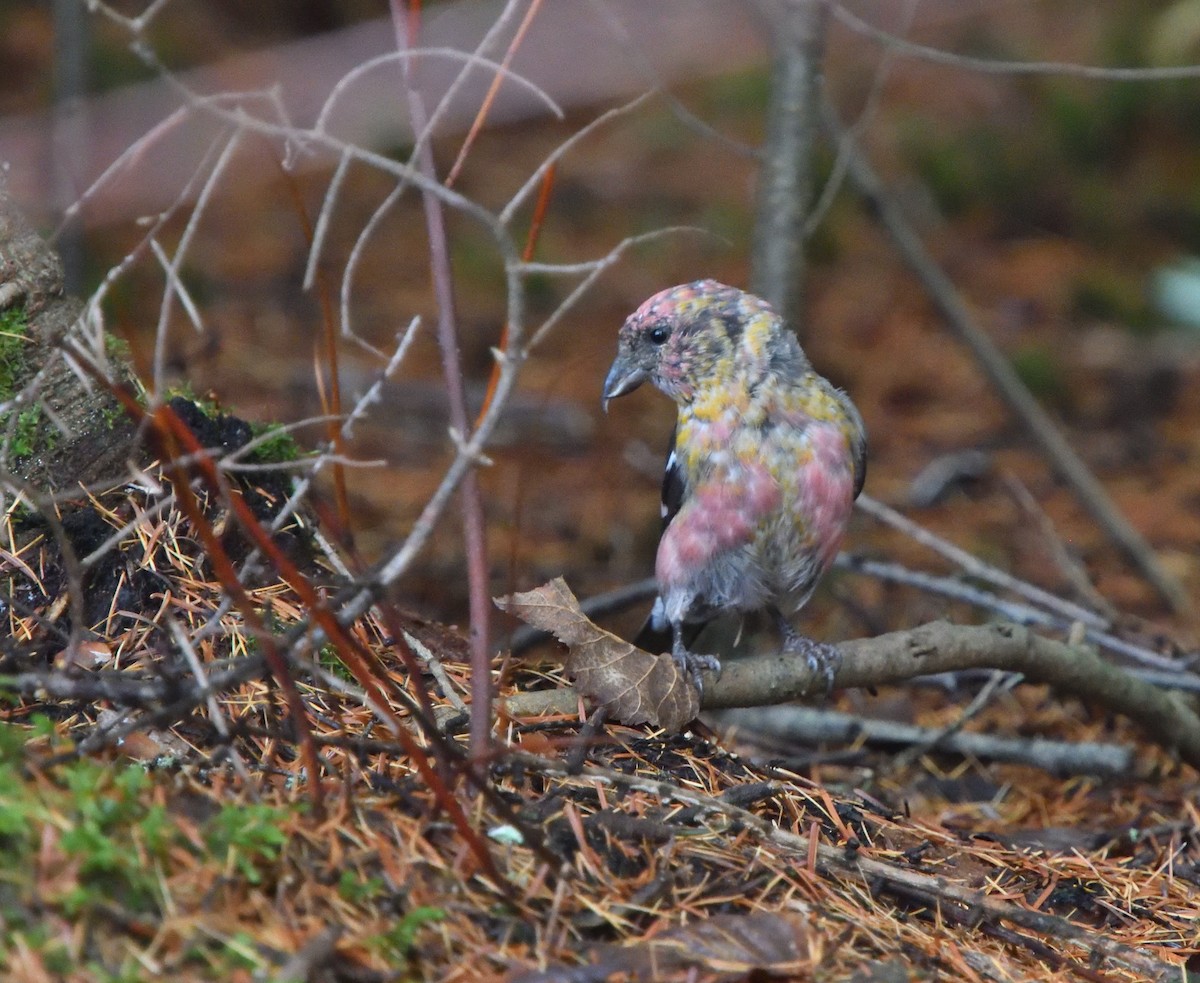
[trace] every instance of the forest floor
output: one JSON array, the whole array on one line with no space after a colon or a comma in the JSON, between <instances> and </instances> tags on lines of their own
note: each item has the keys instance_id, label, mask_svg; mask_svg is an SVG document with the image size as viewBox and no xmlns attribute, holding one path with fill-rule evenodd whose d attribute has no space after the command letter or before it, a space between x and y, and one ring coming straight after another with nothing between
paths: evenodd
<instances>
[{"instance_id":1,"label":"forest floor","mask_svg":"<svg viewBox=\"0 0 1200 983\"><path fill-rule=\"evenodd\" d=\"M577 776L564 773L579 715L505 720L488 796L466 795L454 748L468 691L461 532L453 509L388 609L356 624L351 635L378 658L390 708L408 727L420 691L433 699L443 737L414 728L417 751L337 686L354 682L333 656L299 686L326 779L313 783L278 685L259 680L229 687L179 721L115 711L101 693L28 696L0 710L0 936L13 980L282 980L678 978L744 978L757 971L815 980L1150 980L1200 972L1200 819L1197 774L1120 717L1039 685L1003 689L966 715L980 681L834 692L823 708L932 729L1128 747L1133 763L1119 774L1055 774L1028 764L866 743L816 747L715 724L679 736L613 725ZM1200 592L1200 336L1164 321L1150 300L1157 268L1200 246L1200 207L1177 177L1200 168L1200 141L1175 117L1190 105L1179 93L1110 99L1051 82L977 80L940 91L919 68L896 78L871 144L922 234L985 327L1194 603ZM725 237L683 236L642 247L605 277L531 359L482 477L494 595L563 576L583 598L648 576L657 538L659 473L671 406L649 390L600 412L599 391L622 319L657 288L706 275L744 285L754 162L707 145L658 104L619 127L598 131L562 164L538 255L564 261L602 256L621 238L667 224L699 224ZM869 494L988 563L1108 617L1113 634L1172 659L1200 650L1200 615L1171 610L1097 527L1012 417L868 216L844 193L813 240L803 343L815 365L854 396L870 430ZM321 303L301 291L306 245L289 178L227 187L210 205L192 250L206 331L172 333L167 364L197 392L257 421L293 421L321 411L312 365L322 327ZM451 459L436 342L424 332L349 450L383 466L347 469L354 550L367 563L404 537ZM154 572L136 608L116 567L95 622L109 621L93 666L160 674L185 688L190 667L161 661L164 597L195 626L224 596L185 516L166 512L122 545L120 569ZM392 214L360 270L355 319L366 339L385 346L416 312L432 324L420 206L412 202ZM909 627L937 618L973 623L990 616L959 602L848 571L834 574L811 602L802 627L831 641ZM504 304L496 262L452 221L465 370L478 400L499 335ZM484 133L460 189L486 203L499 201L590 114L555 124L527 124ZM757 143L763 74L684 87L685 102L734 138ZM898 530L857 514L844 548L940 576L956 568ZM135 271L109 321L147 365L161 291ZM327 254L342 257L388 185L364 171L347 184ZM503 694L561 685L561 652L549 645L504 664ZM301 619L304 601L289 585L264 579L251 593L284 627ZM132 226L91 232L88 264L108 270L140 232ZM49 538L20 558L44 579L38 612L63 612L63 585L43 578L56 557ZM109 527L150 503L133 490L78 506ZM194 654L203 662L255 652L245 624L229 613L222 641ZM340 369L348 393L365 388L378 367L348 345ZM414 674L394 643L399 633L430 650L444 674ZM325 174L297 180L310 217L318 211ZM534 310L550 312L569 288L540 282ZM54 638L38 638L37 658L54 667ZM642 614L634 609L608 622L628 633ZM498 649L514 625L495 614ZM563 965L591 961L594 978ZM988 105L988 138L974 118Z\"/></svg>"}]
</instances>

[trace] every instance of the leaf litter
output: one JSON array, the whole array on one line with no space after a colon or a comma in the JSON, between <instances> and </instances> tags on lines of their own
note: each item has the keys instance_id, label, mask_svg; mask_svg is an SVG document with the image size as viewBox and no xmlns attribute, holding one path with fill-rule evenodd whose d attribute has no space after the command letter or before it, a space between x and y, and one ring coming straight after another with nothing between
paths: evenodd
<instances>
[{"instance_id":1,"label":"leaf litter","mask_svg":"<svg viewBox=\"0 0 1200 983\"><path fill-rule=\"evenodd\" d=\"M476 834L504 829L486 841L496 877L448 815L446 801L415 765L416 753L454 764L415 723L422 688L445 721L462 720L456 704L470 699L463 640L450 629L382 605L349 628L353 639L376 657L389 708L416 743L404 744L360 699L335 649L292 669L323 772L307 774L278 684L260 672L203 695L168 641L172 622L183 628L210 679L261 649L215 579L190 520L174 509L156 509L150 492L127 489L63 507L90 510L121 537L113 552L132 575L84 599L106 641L69 665L57 665L71 608L54 538L7 516L6 627L0 670L13 697L3 708L5 786L0 791L0 844L8 870L0 902L6 975L13 980L131 978L266 980L285 970L307 980L743 979L766 973L788 979L862 979L1109 980L1176 979L1200 957L1200 828L1193 772L1153 746L1140 744L1136 779L1062 781L1019 766L948 760L931 752L889 775L886 755L861 750L850 763L759 751L734 737L716 742L704 727L673 734L667 724L695 714L668 695L673 662L642 654L585 621L562 583L510 602L575 646L565 666L532 662L507 667L500 694L565 686L568 678L624 719L593 740L578 774L564 764L581 731L580 715L506 718L483 798L452 778L450 788ZM1074 739L1139 740L1129 727L1027 688L1012 694L1028 726ZM263 574L247 591L279 638L300 623L305 607L291 587ZM417 637L441 668L416 679L397 654L397 634ZM193 699L182 712L163 714L163 680ZM1000 728L1013 718L1011 708L979 715L973 725ZM96 818L95 802L119 804L116 818ZM307 519L297 515L289 535L303 542ZM322 808L312 805L316 780L325 792ZM640 684L613 682L628 671ZM313 560L312 579L329 576Z\"/></svg>"}]
</instances>

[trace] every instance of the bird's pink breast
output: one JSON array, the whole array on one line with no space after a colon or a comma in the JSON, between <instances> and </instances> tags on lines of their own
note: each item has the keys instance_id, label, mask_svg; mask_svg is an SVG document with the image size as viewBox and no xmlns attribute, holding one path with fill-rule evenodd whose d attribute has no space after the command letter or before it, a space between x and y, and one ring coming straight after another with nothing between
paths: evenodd
<instances>
[{"instance_id":1,"label":"bird's pink breast","mask_svg":"<svg viewBox=\"0 0 1200 983\"><path fill-rule=\"evenodd\" d=\"M801 503L808 534L817 549L820 568L824 570L831 564L840 545L853 505L853 476L847 439L840 427L828 423L814 425L810 436L812 456L801 474Z\"/></svg>"},{"instance_id":2,"label":"bird's pink breast","mask_svg":"<svg viewBox=\"0 0 1200 983\"><path fill-rule=\"evenodd\" d=\"M696 490L685 511L668 526L661 539L656 560L656 576L661 585L684 583L691 579L696 571L718 554L751 541L764 518L777 510L781 503L781 487L762 463L754 462L733 467L723 481L710 483Z\"/></svg>"}]
</instances>

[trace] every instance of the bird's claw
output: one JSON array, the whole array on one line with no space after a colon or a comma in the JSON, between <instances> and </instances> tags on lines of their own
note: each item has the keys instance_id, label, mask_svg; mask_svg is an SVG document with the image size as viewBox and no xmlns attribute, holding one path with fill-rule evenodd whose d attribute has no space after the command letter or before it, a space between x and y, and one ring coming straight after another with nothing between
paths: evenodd
<instances>
[{"instance_id":1,"label":"bird's claw","mask_svg":"<svg viewBox=\"0 0 1200 983\"><path fill-rule=\"evenodd\" d=\"M838 647L829 643L819 642L802 635L790 633L784 644L784 653L804 658L812 673L823 678L825 682L825 694L827 698L832 691L837 671L842 663L842 653Z\"/></svg>"},{"instance_id":2,"label":"bird's claw","mask_svg":"<svg viewBox=\"0 0 1200 983\"><path fill-rule=\"evenodd\" d=\"M681 646L676 646L672 652L672 657L681 672L689 676L699 692L703 695L703 673L707 671L719 676L721 669L721 662L716 656L699 654L691 652Z\"/></svg>"}]
</instances>

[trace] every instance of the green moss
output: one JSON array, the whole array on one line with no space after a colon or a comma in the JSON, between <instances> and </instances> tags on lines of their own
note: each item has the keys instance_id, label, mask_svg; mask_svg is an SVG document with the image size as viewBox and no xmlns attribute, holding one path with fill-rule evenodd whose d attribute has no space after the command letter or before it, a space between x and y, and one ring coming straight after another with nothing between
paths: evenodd
<instances>
[{"instance_id":1,"label":"green moss","mask_svg":"<svg viewBox=\"0 0 1200 983\"><path fill-rule=\"evenodd\" d=\"M29 342L27 317L23 307L14 307L0 312L0 400L13 399L25 374L23 367ZM0 414L0 441L8 434L12 423L11 435L6 450L9 461L28 457L38 450L47 450L55 446L60 436L57 427L50 426L40 406L32 405L16 411L16 421L12 421L12 410Z\"/></svg>"},{"instance_id":2,"label":"green moss","mask_svg":"<svg viewBox=\"0 0 1200 983\"><path fill-rule=\"evenodd\" d=\"M56 427L43 427L45 416L41 408L35 405L19 412L16 419L16 424L8 450L11 458L17 460L29 457L38 449L51 450L57 443L60 435ZM0 427L7 427L9 414L0 414Z\"/></svg>"},{"instance_id":3,"label":"green moss","mask_svg":"<svg viewBox=\"0 0 1200 983\"><path fill-rule=\"evenodd\" d=\"M185 380L176 385L168 387L163 394L163 402L168 402L177 397L182 398L194 404L208 417L220 416L224 410L214 401L200 397L195 393L190 384Z\"/></svg>"},{"instance_id":4,"label":"green moss","mask_svg":"<svg viewBox=\"0 0 1200 983\"><path fill-rule=\"evenodd\" d=\"M321 667L335 676L347 682L356 683L356 678L344 661L340 658L336 646L327 643L319 650L318 661Z\"/></svg>"},{"instance_id":5,"label":"green moss","mask_svg":"<svg viewBox=\"0 0 1200 983\"><path fill-rule=\"evenodd\" d=\"M287 841L285 821L290 810L259 803L225 805L207 824L203 832L206 845L215 857L222 858L227 869L235 869L249 883L257 885L262 883L268 866L277 859Z\"/></svg>"},{"instance_id":6,"label":"green moss","mask_svg":"<svg viewBox=\"0 0 1200 983\"><path fill-rule=\"evenodd\" d=\"M121 403L114 400L102 405L101 411L101 416L105 429L112 430L125 420L127 419L127 414Z\"/></svg>"},{"instance_id":7,"label":"green moss","mask_svg":"<svg viewBox=\"0 0 1200 983\"><path fill-rule=\"evenodd\" d=\"M14 393L28 343L27 337L28 325L24 306L10 308L0 312L0 400L9 399Z\"/></svg>"},{"instance_id":8,"label":"green moss","mask_svg":"<svg viewBox=\"0 0 1200 983\"><path fill-rule=\"evenodd\" d=\"M305 455L305 451L295 440L288 431L278 424L252 424L251 427L254 437L261 440L250 458L254 463L276 463L296 461Z\"/></svg>"},{"instance_id":9,"label":"green moss","mask_svg":"<svg viewBox=\"0 0 1200 983\"><path fill-rule=\"evenodd\" d=\"M360 871L353 869L346 869L341 873L337 886L339 895L345 900L355 904L364 904L384 893L386 886L384 880L380 877L363 875Z\"/></svg>"},{"instance_id":10,"label":"green moss","mask_svg":"<svg viewBox=\"0 0 1200 983\"><path fill-rule=\"evenodd\" d=\"M167 861L170 850L186 844L161 805L154 805L144 792L152 779L140 765L117 766L82 760L67 763L39 781L31 781L23 774L26 742L52 734L52 725L42 720L32 729L7 725L0 726L0 868L3 872L4 900L0 910L0 925L33 930L32 901L51 904L70 918L114 902L130 912L157 910L159 883L154 863ZM27 858L35 856L49 828L53 829L59 849L72 861L72 876L40 884ZM0 931L0 953L11 948Z\"/></svg>"},{"instance_id":11,"label":"green moss","mask_svg":"<svg viewBox=\"0 0 1200 983\"><path fill-rule=\"evenodd\" d=\"M132 917L160 914L162 885L181 864L190 870L198 859L219 866L253 886L267 883L287 842L287 820L297 809L257 803L229 802L198 827L200 842L184 833L154 792L158 779L140 764L76 760L30 776L31 757L66 749L55 735L53 723L36 717L31 727L0 723L0 977L9 978L8 954L24 948L36 953L51 972L66 971L78 958L60 936L46 927L65 918L78 922L98 912L122 911ZM203 944L191 955L217 968L229 966L242 948L231 938L219 949ZM122 961L118 966L94 967L96 979L135 980L155 978L141 973L136 961ZM31 860L49 843L67 859L60 872L48 879Z\"/></svg>"},{"instance_id":12,"label":"green moss","mask_svg":"<svg viewBox=\"0 0 1200 983\"><path fill-rule=\"evenodd\" d=\"M115 335L105 332L104 341L106 355L111 360L121 362L128 362L131 357L131 348L127 341Z\"/></svg>"}]
</instances>

